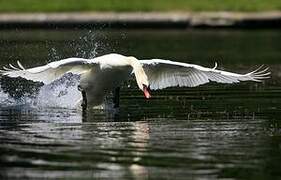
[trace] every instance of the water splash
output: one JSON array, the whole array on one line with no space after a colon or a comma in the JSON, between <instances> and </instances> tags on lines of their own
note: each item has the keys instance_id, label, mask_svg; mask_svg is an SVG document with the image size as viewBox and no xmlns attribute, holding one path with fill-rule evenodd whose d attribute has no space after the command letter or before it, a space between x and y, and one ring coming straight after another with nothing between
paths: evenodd
<instances>
[{"instance_id":1,"label":"water splash","mask_svg":"<svg viewBox=\"0 0 281 180\"><path fill-rule=\"evenodd\" d=\"M79 83L80 79L80 76L69 73L67 74L66 74L61 78L55 81L48 85L44 85L40 90L33 104L33 106L40 107L59 107L75 109L80 105L81 94L78 90L77 87Z\"/></svg>"},{"instance_id":2,"label":"water splash","mask_svg":"<svg viewBox=\"0 0 281 180\"><path fill-rule=\"evenodd\" d=\"M73 40L69 43L65 45L66 47L67 48L72 50L66 54L65 53L61 48L61 47L56 46L56 44L51 42L46 43L46 47L48 50L48 60L45 62L49 63L53 61L61 60L62 59L68 57L77 57L91 59L97 56L99 48L101 50L103 46L102 42L98 41L95 33L91 31L88 31L88 32L78 38Z\"/></svg>"},{"instance_id":3,"label":"water splash","mask_svg":"<svg viewBox=\"0 0 281 180\"><path fill-rule=\"evenodd\" d=\"M56 61L62 59L60 55L55 47L51 47L48 54L50 61L49 59L50 63L52 61Z\"/></svg>"},{"instance_id":4,"label":"water splash","mask_svg":"<svg viewBox=\"0 0 281 180\"><path fill-rule=\"evenodd\" d=\"M10 95L7 91L3 91L2 86L0 89L0 106L2 107L19 106L23 106L35 108L52 107L67 108L72 109L76 109L80 106L79 101L81 98L81 94L77 88L80 80L80 76L68 73L61 78L55 81L50 84L42 86L41 88L38 88L38 92L34 91L32 97L29 92L24 94L17 98Z\"/></svg>"},{"instance_id":5,"label":"water splash","mask_svg":"<svg viewBox=\"0 0 281 180\"><path fill-rule=\"evenodd\" d=\"M0 90L0 107L21 106L26 106L34 108L49 107L55 107L75 109L80 108L81 93L77 89L80 79L79 75L74 75L70 73L63 76L63 77L55 81L48 85L37 85L32 83L22 78L20 79L14 78L5 80L5 85L1 81ZM71 41L73 42L68 45L76 51L75 56L85 58L94 58L98 53L98 49L102 47L102 43L96 41L96 35L93 31L89 31L83 36L82 36L77 40ZM50 62L62 59L63 55L57 49L55 46L49 47L49 58L48 62ZM110 104L110 100L106 99L106 101ZM3 80L3 76L1 80Z\"/></svg>"},{"instance_id":6,"label":"water splash","mask_svg":"<svg viewBox=\"0 0 281 180\"><path fill-rule=\"evenodd\" d=\"M70 47L75 49L75 56L77 57L86 58L90 59L96 57L97 53L98 55L98 50L102 45L102 43L98 41L97 41L95 32L89 31L83 36L79 37L79 39L77 40L72 41L72 42L70 45Z\"/></svg>"},{"instance_id":7,"label":"water splash","mask_svg":"<svg viewBox=\"0 0 281 180\"><path fill-rule=\"evenodd\" d=\"M3 92L2 87L0 90L0 102L1 106L10 106L14 104L15 104L15 100L8 95L7 93Z\"/></svg>"}]
</instances>

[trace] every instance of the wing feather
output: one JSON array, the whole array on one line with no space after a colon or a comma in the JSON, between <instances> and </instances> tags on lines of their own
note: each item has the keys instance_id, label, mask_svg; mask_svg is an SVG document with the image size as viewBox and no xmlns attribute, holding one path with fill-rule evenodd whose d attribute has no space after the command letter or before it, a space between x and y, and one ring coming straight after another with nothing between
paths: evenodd
<instances>
[{"instance_id":1,"label":"wing feather","mask_svg":"<svg viewBox=\"0 0 281 180\"><path fill-rule=\"evenodd\" d=\"M217 62L213 68L208 68L197 65L178 62L168 60L156 59L150 60L140 60L141 65L142 64L145 71L148 77L150 83L151 89L162 89L167 87L178 86L182 87L184 86L189 87L193 87L201 85L207 83L211 81L221 83L237 83L241 81L250 81L261 82L262 80L270 78L269 75L270 75L269 68L265 68L261 66L253 71L246 74L241 74L224 71L216 69L217 67Z\"/></svg>"},{"instance_id":2,"label":"wing feather","mask_svg":"<svg viewBox=\"0 0 281 180\"><path fill-rule=\"evenodd\" d=\"M66 73L70 72L74 74L78 74L79 75L89 71L97 62L93 60L89 60L80 58L67 58L69 59L65 59L58 61L52 62L46 65L28 69L25 69L22 64L18 61L17 60L18 67L16 67L10 64L9 67L11 68L5 67L3 67L3 70L0 70L0 75L2 75L12 77L21 77L30 80L34 81L43 82L44 84L48 84L57 79L61 77Z\"/></svg>"}]
</instances>

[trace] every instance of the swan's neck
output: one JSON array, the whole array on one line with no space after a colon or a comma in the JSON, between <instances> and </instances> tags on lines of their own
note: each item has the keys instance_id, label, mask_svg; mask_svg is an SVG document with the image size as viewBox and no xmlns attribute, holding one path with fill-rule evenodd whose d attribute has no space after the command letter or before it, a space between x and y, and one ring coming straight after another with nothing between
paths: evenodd
<instances>
[{"instance_id":1,"label":"swan's neck","mask_svg":"<svg viewBox=\"0 0 281 180\"><path fill-rule=\"evenodd\" d=\"M129 57L129 62L132 67L133 67L133 71L135 75L138 86L142 91L143 88L143 84L148 85L148 79L146 74L143 68L141 63L135 58L133 57Z\"/></svg>"}]
</instances>

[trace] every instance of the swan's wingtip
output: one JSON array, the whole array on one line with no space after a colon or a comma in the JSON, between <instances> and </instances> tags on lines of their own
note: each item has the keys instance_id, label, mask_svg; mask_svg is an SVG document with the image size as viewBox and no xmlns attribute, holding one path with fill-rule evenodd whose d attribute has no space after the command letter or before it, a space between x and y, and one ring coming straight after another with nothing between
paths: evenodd
<instances>
[{"instance_id":1,"label":"swan's wingtip","mask_svg":"<svg viewBox=\"0 0 281 180\"><path fill-rule=\"evenodd\" d=\"M218 64L215 60L214 67L211 69L214 70L217 68Z\"/></svg>"},{"instance_id":2,"label":"swan's wingtip","mask_svg":"<svg viewBox=\"0 0 281 180\"><path fill-rule=\"evenodd\" d=\"M18 63L19 68L21 68L21 70L25 70L25 69L22 64L21 64L19 60L17 60L17 65Z\"/></svg>"},{"instance_id":3,"label":"swan's wingtip","mask_svg":"<svg viewBox=\"0 0 281 180\"><path fill-rule=\"evenodd\" d=\"M258 82L262 82L267 79L270 79L271 78L270 74L271 76L271 72L269 70L270 68L265 66L264 64L260 66L256 69L250 73L248 73L249 77L250 75L254 81Z\"/></svg>"}]
</instances>

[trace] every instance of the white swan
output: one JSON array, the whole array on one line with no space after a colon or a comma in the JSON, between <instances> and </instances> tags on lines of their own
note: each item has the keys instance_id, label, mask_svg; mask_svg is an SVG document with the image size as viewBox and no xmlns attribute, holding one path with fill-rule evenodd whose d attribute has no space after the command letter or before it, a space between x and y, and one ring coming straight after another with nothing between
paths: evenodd
<instances>
[{"instance_id":1,"label":"white swan","mask_svg":"<svg viewBox=\"0 0 281 180\"><path fill-rule=\"evenodd\" d=\"M206 68L202 66L159 59L143 60L138 60L134 57L117 54L109 54L92 59L72 58L65 59L50 63L46 65L28 69L26 69L18 62L18 67L9 64L9 67L3 67L3 70L0 70L1 75L12 77L21 77L29 80L43 82L44 84L48 84L57 79L70 72L81 76L79 88L82 92L82 97L81 102L85 109L86 105L93 106L101 105L106 94L116 88L132 74L134 73L139 89L143 91L145 97L150 99L150 88L154 90L174 86L185 87L193 87L210 82L211 81L222 83L236 83L242 81L254 81L259 82L269 77L270 73L267 68L263 69L261 67L247 74L240 74L219 70L216 69L216 65L214 68Z\"/></svg>"}]
</instances>

